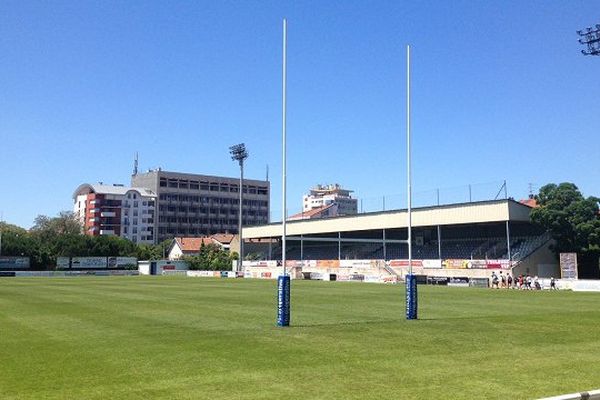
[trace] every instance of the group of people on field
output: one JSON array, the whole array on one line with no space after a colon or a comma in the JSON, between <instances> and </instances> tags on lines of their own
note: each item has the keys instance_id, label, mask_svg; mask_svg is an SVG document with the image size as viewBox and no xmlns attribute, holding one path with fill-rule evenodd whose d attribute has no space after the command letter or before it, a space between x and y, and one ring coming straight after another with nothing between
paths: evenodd
<instances>
[{"instance_id":1,"label":"group of people on field","mask_svg":"<svg viewBox=\"0 0 600 400\"><path fill-rule=\"evenodd\" d=\"M503 274L501 270L500 273L492 272L491 277L491 283L490 287L493 289L505 288L509 289L530 290L541 290L542 288L539 280L537 276L533 277L528 274L525 275L521 274L517 277L513 277L510 273ZM557 290L555 278L551 276L550 281L550 290Z\"/></svg>"}]
</instances>

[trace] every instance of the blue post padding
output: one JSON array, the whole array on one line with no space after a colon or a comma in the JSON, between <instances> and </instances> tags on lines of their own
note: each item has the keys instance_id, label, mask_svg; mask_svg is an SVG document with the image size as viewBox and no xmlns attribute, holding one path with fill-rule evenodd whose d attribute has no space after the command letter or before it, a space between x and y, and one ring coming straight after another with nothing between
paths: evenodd
<instances>
[{"instance_id":1,"label":"blue post padding","mask_svg":"<svg viewBox=\"0 0 600 400\"><path fill-rule=\"evenodd\" d=\"M406 275L406 318L409 320L417 319L418 300L417 291L417 281L415 275Z\"/></svg>"},{"instance_id":2,"label":"blue post padding","mask_svg":"<svg viewBox=\"0 0 600 400\"><path fill-rule=\"evenodd\" d=\"M277 292L278 306L277 326L289 326L290 320L290 277L286 275L284 276L278 276L278 288Z\"/></svg>"}]
</instances>

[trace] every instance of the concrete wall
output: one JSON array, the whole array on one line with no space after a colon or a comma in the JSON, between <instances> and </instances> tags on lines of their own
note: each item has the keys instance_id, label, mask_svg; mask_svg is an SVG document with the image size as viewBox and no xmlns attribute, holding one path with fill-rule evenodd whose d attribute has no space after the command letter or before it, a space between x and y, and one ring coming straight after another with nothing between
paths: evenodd
<instances>
[{"instance_id":1,"label":"concrete wall","mask_svg":"<svg viewBox=\"0 0 600 400\"><path fill-rule=\"evenodd\" d=\"M558 260L554 254L550 249L550 247L553 243L553 241L549 241L526 258L517 266L513 268L513 275L517 276L521 274L549 278L551 277L560 278L560 269Z\"/></svg>"}]
</instances>

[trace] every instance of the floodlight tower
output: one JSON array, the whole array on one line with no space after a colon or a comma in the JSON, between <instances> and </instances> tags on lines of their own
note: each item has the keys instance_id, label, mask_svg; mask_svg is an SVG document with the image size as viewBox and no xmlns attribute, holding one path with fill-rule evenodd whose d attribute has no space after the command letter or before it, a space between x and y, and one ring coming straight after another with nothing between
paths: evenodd
<instances>
[{"instance_id":1,"label":"floodlight tower","mask_svg":"<svg viewBox=\"0 0 600 400\"><path fill-rule=\"evenodd\" d=\"M600 24L596 24L595 28L589 27L584 30L578 30L577 33L581 38L578 40L580 44L583 44L587 46L587 50L581 50L582 54L587 55L593 55L600 56Z\"/></svg>"},{"instance_id":2,"label":"floodlight tower","mask_svg":"<svg viewBox=\"0 0 600 400\"><path fill-rule=\"evenodd\" d=\"M240 246L240 250L237 267L237 271L242 271L242 266L244 250L244 245L242 233L242 218L243 196L243 182L244 160L248 158L249 156L244 143L242 143L230 147L230 153L233 161L238 161L240 166L239 200L238 231Z\"/></svg>"}]
</instances>

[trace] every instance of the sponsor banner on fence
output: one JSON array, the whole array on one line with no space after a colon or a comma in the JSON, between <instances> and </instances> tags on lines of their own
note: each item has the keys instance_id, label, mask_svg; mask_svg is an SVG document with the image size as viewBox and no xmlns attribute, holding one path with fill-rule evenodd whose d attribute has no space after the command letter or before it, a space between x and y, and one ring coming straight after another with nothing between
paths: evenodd
<instances>
[{"instance_id":1,"label":"sponsor banner on fence","mask_svg":"<svg viewBox=\"0 0 600 400\"><path fill-rule=\"evenodd\" d=\"M131 269L137 268L137 258L133 257L108 257L108 268Z\"/></svg>"},{"instance_id":2,"label":"sponsor banner on fence","mask_svg":"<svg viewBox=\"0 0 600 400\"><path fill-rule=\"evenodd\" d=\"M191 271L185 271L187 272L187 276L192 277L220 277L220 272L218 271L203 271L193 270Z\"/></svg>"},{"instance_id":3,"label":"sponsor banner on fence","mask_svg":"<svg viewBox=\"0 0 600 400\"><path fill-rule=\"evenodd\" d=\"M427 284L436 285L447 285L449 281L449 278L447 277L427 276Z\"/></svg>"},{"instance_id":4,"label":"sponsor banner on fence","mask_svg":"<svg viewBox=\"0 0 600 400\"><path fill-rule=\"evenodd\" d=\"M301 268L303 267L305 263L304 261L296 260L286 260L286 267L289 268ZM275 266L276 268L276 265Z\"/></svg>"},{"instance_id":5,"label":"sponsor banner on fence","mask_svg":"<svg viewBox=\"0 0 600 400\"><path fill-rule=\"evenodd\" d=\"M324 275L322 273L318 272L311 272L310 275L310 280L322 280L324 279Z\"/></svg>"},{"instance_id":6,"label":"sponsor banner on fence","mask_svg":"<svg viewBox=\"0 0 600 400\"><path fill-rule=\"evenodd\" d=\"M356 268L354 269L376 268L378 265L382 260L340 260L339 263L339 268Z\"/></svg>"},{"instance_id":7,"label":"sponsor banner on fence","mask_svg":"<svg viewBox=\"0 0 600 400\"><path fill-rule=\"evenodd\" d=\"M437 259L435 260L424 260L423 259L422 264L424 268L433 269L441 269L442 267L442 260Z\"/></svg>"},{"instance_id":8,"label":"sponsor banner on fence","mask_svg":"<svg viewBox=\"0 0 600 400\"><path fill-rule=\"evenodd\" d=\"M466 268L469 269L486 269L488 268L488 264L486 260L466 260Z\"/></svg>"},{"instance_id":9,"label":"sponsor banner on fence","mask_svg":"<svg viewBox=\"0 0 600 400\"><path fill-rule=\"evenodd\" d=\"M390 260L389 262L389 266L392 267L406 267L410 266L408 260L404 259L400 260ZM413 267L423 267L423 260L412 260L412 262L411 263Z\"/></svg>"},{"instance_id":10,"label":"sponsor banner on fence","mask_svg":"<svg viewBox=\"0 0 600 400\"><path fill-rule=\"evenodd\" d=\"M316 260L316 266L319 268L339 268L340 264L340 260Z\"/></svg>"},{"instance_id":11,"label":"sponsor banner on fence","mask_svg":"<svg viewBox=\"0 0 600 400\"><path fill-rule=\"evenodd\" d=\"M464 269L467 267L466 260L460 259L447 259L442 262L443 268L448 269Z\"/></svg>"},{"instance_id":12,"label":"sponsor banner on fence","mask_svg":"<svg viewBox=\"0 0 600 400\"><path fill-rule=\"evenodd\" d=\"M30 261L29 257L8 257L4 256L0 258L0 268L17 269L28 269L30 266Z\"/></svg>"},{"instance_id":13,"label":"sponsor banner on fence","mask_svg":"<svg viewBox=\"0 0 600 400\"><path fill-rule=\"evenodd\" d=\"M72 257L71 264L71 269L96 269L107 268L107 257Z\"/></svg>"},{"instance_id":14,"label":"sponsor banner on fence","mask_svg":"<svg viewBox=\"0 0 600 400\"><path fill-rule=\"evenodd\" d=\"M469 285L469 278L467 277L450 277L447 284L448 286L459 287L468 287Z\"/></svg>"},{"instance_id":15,"label":"sponsor banner on fence","mask_svg":"<svg viewBox=\"0 0 600 400\"><path fill-rule=\"evenodd\" d=\"M509 269L510 265L510 263L506 260L486 260L486 263L487 269Z\"/></svg>"},{"instance_id":16,"label":"sponsor banner on fence","mask_svg":"<svg viewBox=\"0 0 600 400\"><path fill-rule=\"evenodd\" d=\"M260 260L258 261L243 261L243 266L246 267L265 267L272 268L277 267L279 261L275 260Z\"/></svg>"},{"instance_id":17,"label":"sponsor banner on fence","mask_svg":"<svg viewBox=\"0 0 600 400\"><path fill-rule=\"evenodd\" d=\"M561 279L578 279L577 260L577 253L560 253L560 261Z\"/></svg>"},{"instance_id":18,"label":"sponsor banner on fence","mask_svg":"<svg viewBox=\"0 0 600 400\"><path fill-rule=\"evenodd\" d=\"M70 267L70 257L57 257L57 269L69 269Z\"/></svg>"},{"instance_id":19,"label":"sponsor banner on fence","mask_svg":"<svg viewBox=\"0 0 600 400\"><path fill-rule=\"evenodd\" d=\"M73 277L96 276L135 276L139 275L139 271L131 270L116 271L106 270L88 270L84 271L16 271L15 274L18 277Z\"/></svg>"}]
</instances>

